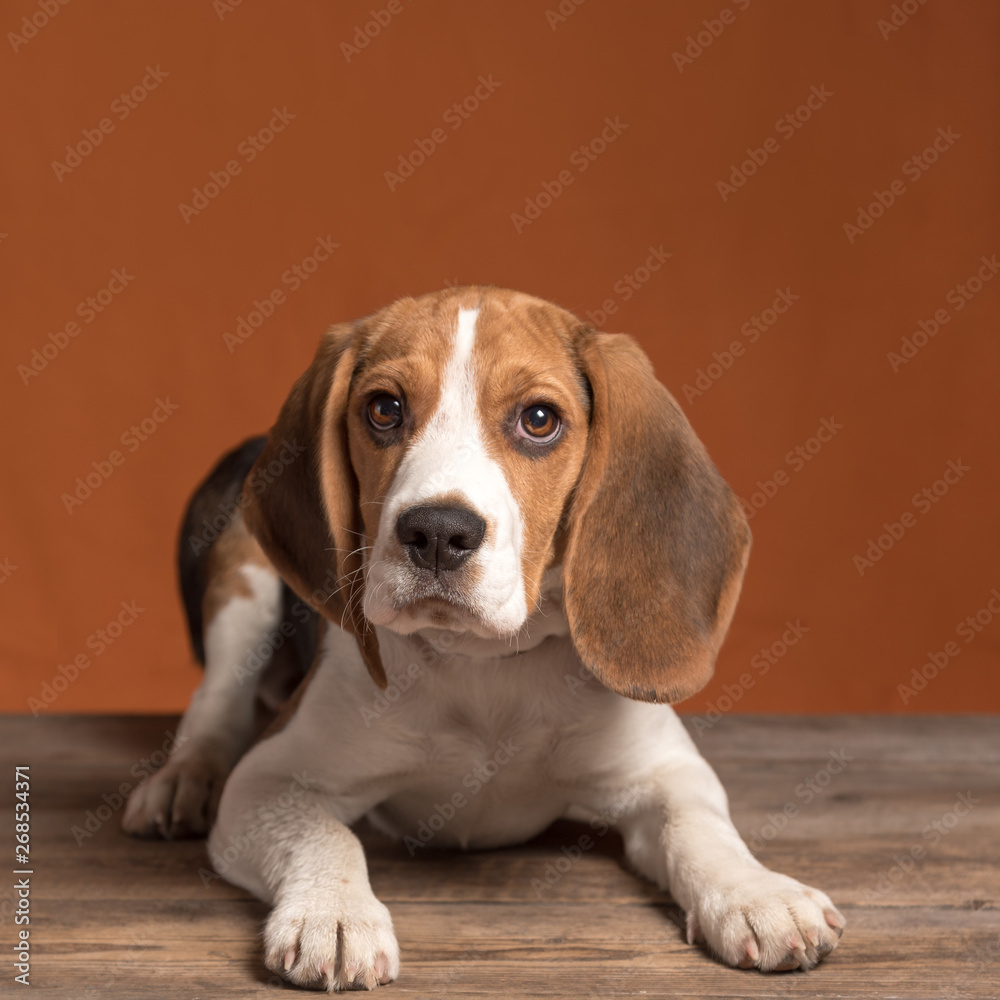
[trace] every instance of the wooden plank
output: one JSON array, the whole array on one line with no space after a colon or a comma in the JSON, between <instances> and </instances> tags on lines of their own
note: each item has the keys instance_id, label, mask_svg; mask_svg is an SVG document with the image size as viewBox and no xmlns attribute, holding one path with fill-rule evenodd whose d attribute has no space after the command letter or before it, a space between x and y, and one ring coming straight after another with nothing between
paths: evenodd
<instances>
[{"instance_id":1,"label":"wooden plank","mask_svg":"<svg viewBox=\"0 0 1000 1000\"><path fill-rule=\"evenodd\" d=\"M768 976L726 969L687 943L664 905L593 904L582 914L580 906L541 904L530 911L514 904L415 902L393 906L394 921L404 957L404 977L397 985L410 996L431 995L446 983L460 995L490 995L489 983L507 982L501 995L628 996L645 989L655 996L666 994L706 996L775 996L798 992L808 996L991 997L989 973L996 970L1000 919L995 911L947 911L921 907L907 909L904 922L898 911L888 908L849 913L851 940L812 973ZM47 948L35 970L40 980L101 984L111 972L117 981L104 996L190 996L193 989L210 987L209 996L229 996L267 983L268 974L259 963L257 933L266 911L262 904L241 900L169 903L145 900L127 908L77 903L60 907L59 925L69 940L61 947ZM169 984L179 978L178 991L171 994Z\"/></svg>"},{"instance_id":2,"label":"wooden plank","mask_svg":"<svg viewBox=\"0 0 1000 1000\"><path fill-rule=\"evenodd\" d=\"M430 852L412 859L404 847L361 825L374 888L392 911L404 958L402 978L387 995L470 997L694 996L699 997L1000 997L1000 771L998 767L996 718L776 718L726 716L698 739L728 787L735 819L745 837L760 839L758 855L765 864L827 889L850 921L841 948L810 974L763 975L726 969L683 941L681 913L668 897L625 870L619 836L612 831L550 885L546 874L585 828L561 822L528 845L484 853ZM33 883L33 997L122 998L240 997L271 994L282 986L259 961L259 930L268 908L210 874L203 842L142 842L121 835L117 795L175 728L174 717L0 719L0 759L8 775L14 762L31 764L37 875ZM947 819L959 794L971 794L974 807L966 817ZM833 750L851 757L837 773L818 779ZM0 834L11 825L8 794L0 811ZM0 926L5 951L14 937L7 917ZM910 864L906 855L923 846L925 855ZM788 821L769 835L779 815Z\"/></svg>"}]
</instances>

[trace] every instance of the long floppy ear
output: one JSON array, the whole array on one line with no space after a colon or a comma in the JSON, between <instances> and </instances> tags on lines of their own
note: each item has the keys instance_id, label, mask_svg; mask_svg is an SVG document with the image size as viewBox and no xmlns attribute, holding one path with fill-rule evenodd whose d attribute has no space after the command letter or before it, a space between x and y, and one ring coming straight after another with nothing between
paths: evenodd
<instances>
[{"instance_id":1,"label":"long floppy ear","mask_svg":"<svg viewBox=\"0 0 1000 1000\"><path fill-rule=\"evenodd\" d=\"M294 385L246 482L250 499L244 514L248 527L289 586L306 602L329 621L355 634L368 669L379 688L387 687L373 626L364 619L361 604L361 557L358 550L363 540L363 526L357 499L358 485L349 459L346 410L351 378L363 330L352 324L340 324L327 331L310 366Z\"/></svg>"},{"instance_id":2,"label":"long floppy ear","mask_svg":"<svg viewBox=\"0 0 1000 1000\"><path fill-rule=\"evenodd\" d=\"M648 359L631 337L598 333L586 327L579 332L576 346L592 390L593 406L587 455L569 514L569 530L563 567L565 606L573 642L586 667L609 689L636 700L671 703L689 697L707 683L735 608L749 552L750 532L742 511L672 396L656 379Z\"/></svg>"}]
</instances>

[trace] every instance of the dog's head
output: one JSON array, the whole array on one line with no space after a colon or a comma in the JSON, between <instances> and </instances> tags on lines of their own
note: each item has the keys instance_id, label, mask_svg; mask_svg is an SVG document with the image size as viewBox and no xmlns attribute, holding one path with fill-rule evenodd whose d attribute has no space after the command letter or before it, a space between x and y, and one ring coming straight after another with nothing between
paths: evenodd
<instances>
[{"instance_id":1,"label":"dog's head","mask_svg":"<svg viewBox=\"0 0 1000 1000\"><path fill-rule=\"evenodd\" d=\"M556 306L523 294L478 286L401 300L371 317L328 330L310 367L296 383L255 467L263 491L252 495L246 521L290 586L329 620L354 632L374 680L386 684L372 623L406 634L429 627L500 639L518 634L539 604L545 570L561 566L564 609L573 643L585 665L610 689L634 699L677 702L706 684L735 607L749 550L749 531L741 510L672 397L656 379L644 352L627 336L600 333Z\"/></svg>"}]
</instances>

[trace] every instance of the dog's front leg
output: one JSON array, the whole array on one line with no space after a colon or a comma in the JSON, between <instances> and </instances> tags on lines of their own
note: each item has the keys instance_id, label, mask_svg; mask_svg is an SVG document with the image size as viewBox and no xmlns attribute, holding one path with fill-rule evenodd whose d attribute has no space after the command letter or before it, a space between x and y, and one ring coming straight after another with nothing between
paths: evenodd
<instances>
[{"instance_id":1,"label":"dog's front leg","mask_svg":"<svg viewBox=\"0 0 1000 1000\"><path fill-rule=\"evenodd\" d=\"M132 835L165 837L204 836L212 824L227 776L253 740L255 701L262 672L247 670L248 653L262 644L281 621L281 580L275 572L250 565L234 573L251 592L250 596L232 596L216 611L204 634L205 675L180 723L176 745L165 765L133 789L122 818L123 829ZM230 580L212 581L223 589Z\"/></svg>"},{"instance_id":2,"label":"dog's front leg","mask_svg":"<svg viewBox=\"0 0 1000 1000\"><path fill-rule=\"evenodd\" d=\"M399 953L390 915L371 889L362 845L346 825L373 806L374 802L347 801L330 793L309 771L278 776L256 749L243 759L228 781L208 848L219 873L274 905L264 927L264 960L267 967L300 986L329 989L373 988L397 978L399 966Z\"/></svg>"},{"instance_id":3,"label":"dog's front leg","mask_svg":"<svg viewBox=\"0 0 1000 1000\"><path fill-rule=\"evenodd\" d=\"M749 851L730 820L726 794L712 768L691 746L676 763L658 769L644 788L639 804L624 815L620 823L629 862L641 873L669 891L686 912L688 942L704 941L717 956L730 965L767 971L810 968L836 947L845 920L825 893L763 867Z\"/></svg>"}]
</instances>

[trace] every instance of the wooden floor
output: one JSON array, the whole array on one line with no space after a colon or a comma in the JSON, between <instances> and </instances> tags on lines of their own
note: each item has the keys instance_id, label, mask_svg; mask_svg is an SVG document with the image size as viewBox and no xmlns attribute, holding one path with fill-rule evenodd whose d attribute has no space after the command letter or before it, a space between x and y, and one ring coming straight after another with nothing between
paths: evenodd
<instances>
[{"instance_id":1,"label":"wooden floor","mask_svg":"<svg viewBox=\"0 0 1000 1000\"><path fill-rule=\"evenodd\" d=\"M766 975L725 968L683 941L680 912L669 899L622 868L620 842L612 831L549 885L539 887L583 830L566 823L524 847L477 854L433 854L412 861L405 849L363 829L373 887L392 912L402 952L401 978L382 992L389 997L686 997L1000 998L1000 721L995 717L934 718L864 717L745 717L725 718L696 739L729 790L735 823L764 863L826 890L849 920L840 948L814 971ZM119 832L121 785L133 784L142 762L169 740L174 718L4 717L0 719L0 835L6 871L11 868L13 766L30 764L32 823L31 989L21 995L13 978L13 875L0 875L0 996L82 1000L256 997L286 989L259 962L258 937L265 907L222 880L202 878L208 868L203 842L139 842Z\"/></svg>"}]
</instances>

